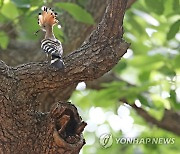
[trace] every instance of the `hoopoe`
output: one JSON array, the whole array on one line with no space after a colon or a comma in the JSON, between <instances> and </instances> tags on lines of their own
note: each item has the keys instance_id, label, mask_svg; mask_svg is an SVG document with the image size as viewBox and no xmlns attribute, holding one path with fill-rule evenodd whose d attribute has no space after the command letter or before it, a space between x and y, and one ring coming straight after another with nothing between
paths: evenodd
<instances>
[{"instance_id":1,"label":"hoopoe","mask_svg":"<svg viewBox=\"0 0 180 154\"><path fill-rule=\"evenodd\" d=\"M55 67L59 69L64 68L64 64L62 58L63 50L61 42L55 38L53 31L53 26L58 23L58 20L56 19L57 15L51 8L43 7L42 8L42 13L39 13L38 19L38 23L43 31L45 31L45 37L41 42L41 47L46 54L47 54L49 60L51 58L50 64Z\"/></svg>"}]
</instances>

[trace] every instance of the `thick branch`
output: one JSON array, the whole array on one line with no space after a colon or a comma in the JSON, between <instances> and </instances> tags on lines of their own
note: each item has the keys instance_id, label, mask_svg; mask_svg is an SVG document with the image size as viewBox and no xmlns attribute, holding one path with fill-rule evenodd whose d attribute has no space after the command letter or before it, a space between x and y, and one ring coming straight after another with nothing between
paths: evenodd
<instances>
[{"instance_id":1,"label":"thick branch","mask_svg":"<svg viewBox=\"0 0 180 154\"><path fill-rule=\"evenodd\" d=\"M180 135L180 114L177 113L172 111L173 110L165 110L164 115L161 121L159 121L150 115L149 115L147 111L146 111L141 108L138 108L135 104L131 106L136 110L138 114L144 118L147 122L154 124L159 127L166 130L170 131L178 135Z\"/></svg>"},{"instance_id":2,"label":"thick branch","mask_svg":"<svg viewBox=\"0 0 180 154\"><path fill-rule=\"evenodd\" d=\"M132 4L136 2L138 0L128 0L127 7L128 8L129 8L133 5Z\"/></svg>"},{"instance_id":3,"label":"thick branch","mask_svg":"<svg viewBox=\"0 0 180 154\"><path fill-rule=\"evenodd\" d=\"M57 70L49 65L47 62L26 64L12 68L7 66L0 60L0 79L1 83L0 94L0 152L5 153L70 153L74 154L79 152L84 143L82 132L87 123L82 121L78 114L76 109L73 105L66 103L62 103L53 109L48 113L44 114L36 111L37 107L36 99L39 93L57 89L61 87L63 89L70 85L75 84L80 81L92 80L101 76L112 68L126 51L129 45L122 40L123 33L122 30L122 25L123 17L126 7L126 1L122 0L111 0L104 17L101 23L82 47L63 59L65 60L65 70ZM116 18L116 13L120 13L120 19ZM110 34L112 30L114 34Z\"/></svg>"},{"instance_id":4,"label":"thick branch","mask_svg":"<svg viewBox=\"0 0 180 154\"><path fill-rule=\"evenodd\" d=\"M2 25L2 29L0 30L3 30L8 33L10 32L10 44L9 44L7 49L5 50L1 50L0 52L0 56L3 61L7 64L12 66L16 66L23 63L38 61L43 61L45 58L45 56L41 51L39 47L39 42L30 42L26 43L17 41L14 36L18 37L14 27L13 32L12 29L13 25L9 22L8 25L4 24L7 26ZM90 35L91 31L94 30L96 25L90 25L81 23L75 20L67 13L63 13L60 17L61 21L63 21L65 26L63 26L65 35L67 39L63 44L65 54L66 54L78 48L82 44L86 37ZM85 7L86 10L91 13L94 18L96 23L100 23L99 22L103 15L106 5L105 1L103 0L87 0L87 4ZM128 0L127 7L127 8L131 7L131 5L137 0ZM78 3L77 2L76 0L68 0L68 2ZM81 33L79 33L79 30L81 30ZM67 0L62 1L67 2ZM3 29L4 26L5 29ZM54 0L52 1L55 2Z\"/></svg>"},{"instance_id":5,"label":"thick branch","mask_svg":"<svg viewBox=\"0 0 180 154\"><path fill-rule=\"evenodd\" d=\"M123 33L122 28L123 18L126 7L126 1L116 0L112 0L107 8L105 15L101 23L86 42L80 49L75 51L68 56L64 58L65 64L65 69L60 71L55 69L51 67L46 63L31 63L23 65L13 68L14 73L18 80L17 89L27 94L38 93L46 91L50 89L56 89L60 87L64 88L74 83L81 81L85 81L94 79L99 77L110 70L114 65L118 63L119 59L123 56L129 46L130 45L122 40Z\"/></svg>"},{"instance_id":6,"label":"thick branch","mask_svg":"<svg viewBox=\"0 0 180 154\"><path fill-rule=\"evenodd\" d=\"M31 61L42 61L46 59L44 54L40 51L39 44L38 42L34 43L30 43L30 45L23 42L23 43L13 40L11 40L7 50L5 51L0 51L0 56L8 65L15 66L19 64L20 64ZM63 44L64 49L65 53L66 54L73 50L78 48L82 43L86 37L90 34L93 29L95 29L96 25L89 25L78 22L72 18L69 14L64 12L61 16L61 21L63 21L65 26L63 26L65 35L68 40L66 40ZM53 90L50 92L45 92L38 95L37 101L40 102L40 109L42 111L49 111L50 107L54 102L61 101L67 101L76 87L76 83L62 90L62 88L57 89ZM87 11L91 13L94 18L96 23L98 23L102 17L105 10L106 4L103 0L88 0L86 5L85 8ZM131 3L136 1L135 0L128 0L127 7L128 8L133 4ZM77 1L75 0L69 0L69 2L77 3ZM79 33L79 30L81 30L81 33ZM45 103L41 103L42 102L47 102Z\"/></svg>"}]
</instances>

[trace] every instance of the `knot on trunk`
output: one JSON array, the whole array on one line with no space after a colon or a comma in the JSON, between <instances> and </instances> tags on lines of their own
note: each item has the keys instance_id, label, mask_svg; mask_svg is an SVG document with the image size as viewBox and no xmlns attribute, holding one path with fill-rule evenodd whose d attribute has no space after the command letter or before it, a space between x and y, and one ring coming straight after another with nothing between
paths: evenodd
<instances>
[{"instance_id":1,"label":"knot on trunk","mask_svg":"<svg viewBox=\"0 0 180 154\"><path fill-rule=\"evenodd\" d=\"M51 108L50 115L54 122L54 131L53 136L54 140L57 145L58 146L62 148L67 149L67 151L75 152L80 150L85 143L85 141L83 138L82 133L86 125L87 125L82 119L79 115L77 109L74 105L69 102L65 103L60 103L57 103Z\"/></svg>"}]
</instances>

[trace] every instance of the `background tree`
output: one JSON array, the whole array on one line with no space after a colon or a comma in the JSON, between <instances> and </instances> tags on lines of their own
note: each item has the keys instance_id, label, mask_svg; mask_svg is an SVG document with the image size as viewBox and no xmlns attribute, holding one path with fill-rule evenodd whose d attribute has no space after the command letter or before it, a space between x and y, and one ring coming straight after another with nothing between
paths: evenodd
<instances>
[{"instance_id":1,"label":"background tree","mask_svg":"<svg viewBox=\"0 0 180 154\"><path fill-rule=\"evenodd\" d=\"M107 153L111 152L116 153L123 150L123 153L147 153L151 150L151 153L177 153L179 150L180 119L179 110L180 80L179 75L180 70L179 61L180 57L179 52L179 28L180 22L179 13L179 0L173 0L159 1L140 0L136 1L130 0L128 3L128 9L124 20L125 38L128 42L131 42L131 47L114 69L104 76L91 82L86 82L86 89L83 89L84 83L79 84L76 91L74 91L78 82L74 83L70 86L61 88L49 92L45 91L38 95L35 101L40 102L39 111L49 111L51 104L60 100L65 101L69 99L79 107L80 113L88 124L85 132L85 136L87 143L82 152L85 153ZM36 37L32 34L38 29L37 18L37 14L43 4L43 1L16 1L0 0L0 44L1 48L0 53L1 60L5 61L6 64L12 66L33 61L44 61L45 57L40 51L39 42L43 35ZM86 38L96 26L96 24L100 21L105 9L106 5L103 0L73 0L67 1L72 3L64 3L50 0L45 4L54 8L60 13L59 17L63 28L63 30L55 29L57 37L63 41L64 49L67 54L80 46ZM109 149L102 149L99 143L99 136L105 133L112 133L114 137L168 137L175 138L175 143L166 145L127 145L115 144Z\"/></svg>"}]
</instances>

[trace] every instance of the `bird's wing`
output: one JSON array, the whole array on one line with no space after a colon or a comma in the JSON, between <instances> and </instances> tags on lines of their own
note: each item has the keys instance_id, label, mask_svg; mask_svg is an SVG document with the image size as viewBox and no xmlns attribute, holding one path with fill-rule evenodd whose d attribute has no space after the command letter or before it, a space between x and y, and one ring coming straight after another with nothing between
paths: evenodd
<instances>
[{"instance_id":1,"label":"bird's wing","mask_svg":"<svg viewBox=\"0 0 180 154\"><path fill-rule=\"evenodd\" d=\"M63 51L61 43L59 40L44 39L41 41L41 47L45 53L51 54L54 53L62 55Z\"/></svg>"}]
</instances>

